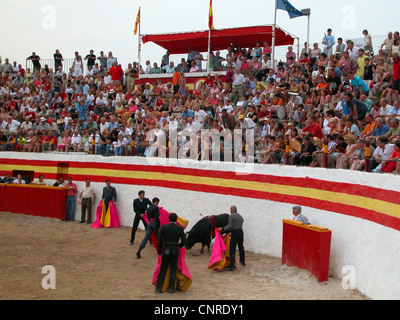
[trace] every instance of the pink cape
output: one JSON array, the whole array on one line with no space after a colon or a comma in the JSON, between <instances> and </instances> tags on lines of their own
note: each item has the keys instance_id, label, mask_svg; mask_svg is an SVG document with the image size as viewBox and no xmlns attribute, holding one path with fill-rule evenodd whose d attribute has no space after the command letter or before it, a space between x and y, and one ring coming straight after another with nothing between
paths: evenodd
<instances>
[{"instance_id":1,"label":"pink cape","mask_svg":"<svg viewBox=\"0 0 400 320\"><path fill-rule=\"evenodd\" d=\"M190 287L192 283L191 275L185 261L186 249L184 248L179 248L179 253L177 266L177 270L175 286L177 290L183 291L187 291ZM152 282L153 285L156 285L159 273L161 268L162 256L158 254L158 259L156 267L153 273ZM161 289L163 292L167 291L169 284L169 266Z\"/></svg>"},{"instance_id":2,"label":"pink cape","mask_svg":"<svg viewBox=\"0 0 400 320\"><path fill-rule=\"evenodd\" d=\"M185 261L186 249L184 248L179 248L179 253L177 267L176 279L175 286L177 290L183 291L187 291L190 287L192 283L192 279L188 268ZM160 226L170 223L168 216L169 216L170 212L159 206L159 214ZM158 259L156 267L153 273L152 282L153 285L156 285L159 273L161 268L162 256L158 254ZM169 282L169 266L161 289L163 293L168 290ZM181 226L185 229L189 221L178 216L177 225ZM154 232L153 232L150 238L155 249L157 251L158 244L158 240ZM146 213L144 216L146 223L148 223L148 218Z\"/></svg>"},{"instance_id":3,"label":"pink cape","mask_svg":"<svg viewBox=\"0 0 400 320\"><path fill-rule=\"evenodd\" d=\"M159 206L159 213L160 227L165 224L169 224L169 216L170 212ZM188 220L184 219L185 218L178 217L176 224L181 226L185 229L188 223ZM152 243L156 250L157 250L158 240L155 235L155 233L151 233L153 234L149 237ZM144 219L148 225L149 221L146 213L144 216Z\"/></svg>"},{"instance_id":4,"label":"pink cape","mask_svg":"<svg viewBox=\"0 0 400 320\"><path fill-rule=\"evenodd\" d=\"M112 201L109 202L109 206L107 212L105 212L105 205L103 201L101 200L98 205L96 211L96 219L92 225L90 226L93 228L99 228L103 227L110 228L116 228L120 227L120 223L117 209L114 202Z\"/></svg>"},{"instance_id":5,"label":"pink cape","mask_svg":"<svg viewBox=\"0 0 400 320\"><path fill-rule=\"evenodd\" d=\"M230 266L230 236L228 235L221 236L220 232L216 232L216 234L211 255L208 268L212 270L219 271L223 270L225 268ZM235 266L236 268L236 261Z\"/></svg>"}]
</instances>

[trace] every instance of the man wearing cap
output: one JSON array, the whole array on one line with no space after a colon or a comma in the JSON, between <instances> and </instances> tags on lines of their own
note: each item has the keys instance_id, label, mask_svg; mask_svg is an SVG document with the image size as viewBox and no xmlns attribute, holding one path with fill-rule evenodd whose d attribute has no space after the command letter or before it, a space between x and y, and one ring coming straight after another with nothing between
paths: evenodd
<instances>
[{"instance_id":1,"label":"man wearing cap","mask_svg":"<svg viewBox=\"0 0 400 320\"><path fill-rule=\"evenodd\" d=\"M38 124L36 131L36 134L40 132L44 133L43 134L50 130L50 126L47 122L45 117L41 117L40 120L39 126Z\"/></svg>"},{"instance_id":2,"label":"man wearing cap","mask_svg":"<svg viewBox=\"0 0 400 320\"><path fill-rule=\"evenodd\" d=\"M148 101L150 98L150 96L153 92L153 90L150 83L148 82L146 82L144 92L143 90L143 94L146 98Z\"/></svg>"},{"instance_id":3,"label":"man wearing cap","mask_svg":"<svg viewBox=\"0 0 400 320\"><path fill-rule=\"evenodd\" d=\"M159 209L158 205L160 201L159 198L156 197L152 199L152 204L149 208L148 206L146 213L147 213L148 223L145 235L139 246L139 248L137 252L136 253L136 258L139 259L141 258L140 252L145 248L146 244L150 237L153 232L155 232L156 237L158 238L158 231L160 227L159 214Z\"/></svg>"},{"instance_id":4,"label":"man wearing cap","mask_svg":"<svg viewBox=\"0 0 400 320\"><path fill-rule=\"evenodd\" d=\"M256 125L252 119L250 118L248 118L243 115L239 115L238 118L239 122L240 120L241 129L255 129Z\"/></svg>"},{"instance_id":5,"label":"man wearing cap","mask_svg":"<svg viewBox=\"0 0 400 320\"><path fill-rule=\"evenodd\" d=\"M272 132L271 127L269 123L270 119L267 117L263 117L265 118L262 118L263 123L262 127L261 136L262 138L266 136L269 136L271 133Z\"/></svg>"},{"instance_id":6,"label":"man wearing cap","mask_svg":"<svg viewBox=\"0 0 400 320\"><path fill-rule=\"evenodd\" d=\"M365 93L368 97L369 93L369 88L362 78L356 75L352 74L347 74L349 75L344 75L344 79L345 81L349 81L350 85L352 86L357 97L359 98L361 94Z\"/></svg>"},{"instance_id":7,"label":"man wearing cap","mask_svg":"<svg viewBox=\"0 0 400 320\"><path fill-rule=\"evenodd\" d=\"M304 224L309 224L308 218L305 216L301 214L302 209L301 206L293 206L292 208L292 212L294 216L293 220L296 221L298 221Z\"/></svg>"}]
</instances>

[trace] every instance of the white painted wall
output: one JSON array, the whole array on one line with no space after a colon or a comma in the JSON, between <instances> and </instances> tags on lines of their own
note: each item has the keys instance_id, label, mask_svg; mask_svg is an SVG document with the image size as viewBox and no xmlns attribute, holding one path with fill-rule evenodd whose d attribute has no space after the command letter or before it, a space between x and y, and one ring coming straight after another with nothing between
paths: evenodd
<instances>
[{"instance_id":1,"label":"white painted wall","mask_svg":"<svg viewBox=\"0 0 400 320\"><path fill-rule=\"evenodd\" d=\"M357 289L373 299L400 299L400 232L363 219L353 217L303 206L303 212L309 219L311 223L329 228L332 232L330 263L330 273L341 280L347 274L342 272L343 267L349 265L354 267L356 284ZM188 231L201 217L199 213L206 215L228 213L230 205L235 204L245 220L244 228L245 236L245 250L281 258L282 244L282 220L292 218L291 208L293 204L287 204L265 200L244 198L210 193L146 186L124 185L112 184L117 188L118 198L117 204L121 225L131 227L133 220L132 202L140 189L145 189L147 198L159 197L161 206L189 220ZM289 177L307 177L330 181L360 184L361 189L363 185L392 190L400 191L400 177L394 175L365 173L343 170L255 164L248 172ZM111 157L53 154L40 154L8 153L2 152L0 158L8 158L67 161L102 162L124 164L148 164L147 159L127 157ZM181 160L176 165L180 167L213 170L247 172L243 169L238 169L234 164L220 163L214 164L210 163L204 164ZM93 183L99 200L105 183ZM153 164L170 166L170 162L157 159ZM80 208L77 204L76 219L80 219ZM85 182L76 182L80 190ZM93 209L93 219L95 219L95 209Z\"/></svg>"}]
</instances>

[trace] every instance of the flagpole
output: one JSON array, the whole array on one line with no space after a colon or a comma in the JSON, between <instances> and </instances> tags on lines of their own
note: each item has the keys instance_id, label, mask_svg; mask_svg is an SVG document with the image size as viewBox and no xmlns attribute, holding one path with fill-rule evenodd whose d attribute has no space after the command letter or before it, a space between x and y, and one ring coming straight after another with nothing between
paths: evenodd
<instances>
[{"instance_id":1,"label":"flagpole","mask_svg":"<svg viewBox=\"0 0 400 320\"><path fill-rule=\"evenodd\" d=\"M140 75L141 59L141 34L140 30L141 24L141 9L139 6L139 17L138 34L138 76L140 79Z\"/></svg>"},{"instance_id":2,"label":"flagpole","mask_svg":"<svg viewBox=\"0 0 400 320\"><path fill-rule=\"evenodd\" d=\"M272 44L272 68L275 69L275 46L276 28L277 10L277 0L275 0L275 5L274 22L273 27Z\"/></svg>"},{"instance_id":3,"label":"flagpole","mask_svg":"<svg viewBox=\"0 0 400 320\"><path fill-rule=\"evenodd\" d=\"M208 37L208 48L207 63L207 73L211 72L210 71L210 52L211 46L210 48L211 32L211 28L209 28Z\"/></svg>"},{"instance_id":4,"label":"flagpole","mask_svg":"<svg viewBox=\"0 0 400 320\"><path fill-rule=\"evenodd\" d=\"M208 25L209 25L208 39L208 43L207 62L207 73L211 72L210 71L210 60L211 42L211 29L214 28L213 25L213 19L212 4L212 0L210 0L209 11Z\"/></svg>"},{"instance_id":5,"label":"flagpole","mask_svg":"<svg viewBox=\"0 0 400 320\"><path fill-rule=\"evenodd\" d=\"M307 15L307 41L306 39L307 46L306 48L307 52L308 55L309 51L309 42L310 26L310 9L308 8L306 9L302 9L301 12L303 15Z\"/></svg>"}]
</instances>

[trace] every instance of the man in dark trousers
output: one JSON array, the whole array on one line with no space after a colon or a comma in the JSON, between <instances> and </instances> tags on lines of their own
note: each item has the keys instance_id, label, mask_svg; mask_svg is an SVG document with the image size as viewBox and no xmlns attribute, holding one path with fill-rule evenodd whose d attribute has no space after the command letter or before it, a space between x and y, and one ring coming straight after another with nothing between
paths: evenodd
<instances>
[{"instance_id":1,"label":"man in dark trousers","mask_svg":"<svg viewBox=\"0 0 400 320\"><path fill-rule=\"evenodd\" d=\"M150 237L153 231L155 232L157 239L158 237L158 231L160 227L159 214L159 210L158 205L160 200L156 197L152 199L152 204L147 210L148 224L145 235L139 246L139 250L136 253L136 258L140 259L141 257L140 253L142 249L144 249L146 244Z\"/></svg>"},{"instance_id":2,"label":"man in dark trousers","mask_svg":"<svg viewBox=\"0 0 400 320\"><path fill-rule=\"evenodd\" d=\"M134 242L135 236L140 220L144 225L146 230L147 228L147 224L144 219L143 217L146 212L147 208L152 204L150 200L149 199L145 197L145 191L141 189L138 193L138 198L136 198L133 202L133 210L135 214L135 215L132 228L130 244L131 246Z\"/></svg>"},{"instance_id":3,"label":"man in dark trousers","mask_svg":"<svg viewBox=\"0 0 400 320\"><path fill-rule=\"evenodd\" d=\"M170 213L169 218L170 224L166 224L161 227L158 238L158 254L162 255L162 259L160 271L157 281L155 292L161 293L161 288L163 284L169 264L170 264L170 275L168 292L173 293L175 289L175 283L179 251L179 247L181 248L185 245L186 239L183 227L176 224L177 218L177 213Z\"/></svg>"},{"instance_id":4,"label":"man in dark trousers","mask_svg":"<svg viewBox=\"0 0 400 320\"><path fill-rule=\"evenodd\" d=\"M102 199L106 207L106 211L108 210L108 206L110 201L113 200L115 205L117 201L117 195L116 190L115 188L111 186L111 183L109 179L106 180L106 185L103 189Z\"/></svg>"},{"instance_id":5,"label":"man in dark trousers","mask_svg":"<svg viewBox=\"0 0 400 320\"><path fill-rule=\"evenodd\" d=\"M243 241L244 235L242 227L244 220L242 216L237 212L237 207L233 205L230 208L231 215L229 216L228 225L223 228L220 228L221 233L231 233L230 246L230 266L224 270L230 271L234 271L235 269L234 265L235 261L235 257L236 245L239 249L239 253L240 263L245 266L245 254L244 250Z\"/></svg>"}]
</instances>

